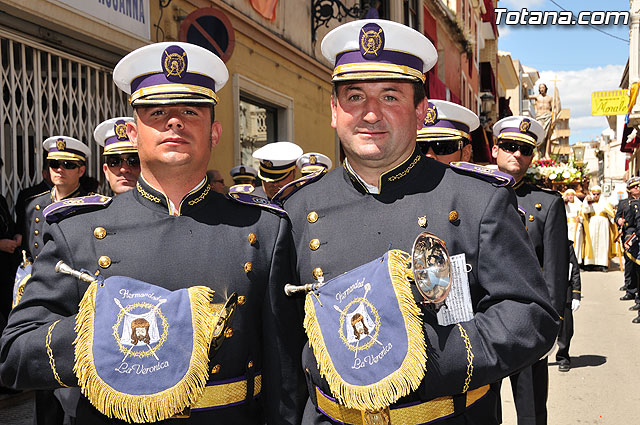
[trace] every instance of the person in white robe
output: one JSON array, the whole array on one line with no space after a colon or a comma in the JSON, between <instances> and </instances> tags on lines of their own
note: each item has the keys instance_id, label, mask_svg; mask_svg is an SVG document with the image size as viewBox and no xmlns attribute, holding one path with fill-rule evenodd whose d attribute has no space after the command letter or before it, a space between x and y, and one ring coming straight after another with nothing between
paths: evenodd
<instances>
[{"instance_id":1,"label":"person in white robe","mask_svg":"<svg viewBox=\"0 0 640 425\"><path fill-rule=\"evenodd\" d=\"M606 272L608 269L610 259L616 256L616 250L614 242L617 232L616 228L613 222L615 213L610 203L604 198L601 199L601 187L596 185L592 187L583 204L582 214L585 233L589 235L591 244L592 256L587 255L588 247L585 245L583 264L589 268Z\"/></svg>"},{"instance_id":2,"label":"person in white robe","mask_svg":"<svg viewBox=\"0 0 640 425\"><path fill-rule=\"evenodd\" d=\"M574 242L574 251L579 264L583 264L584 244L584 232L582 213L583 204L577 196L575 190L571 189L567 189L563 194L563 198L565 205L565 210L567 219L568 239Z\"/></svg>"}]
</instances>

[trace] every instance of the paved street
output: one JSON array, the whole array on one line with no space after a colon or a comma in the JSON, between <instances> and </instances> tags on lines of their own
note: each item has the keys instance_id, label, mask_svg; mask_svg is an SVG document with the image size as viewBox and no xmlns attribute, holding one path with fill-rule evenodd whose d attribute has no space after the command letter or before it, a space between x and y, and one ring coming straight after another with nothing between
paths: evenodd
<instances>
[{"instance_id":1,"label":"paved street","mask_svg":"<svg viewBox=\"0 0 640 425\"><path fill-rule=\"evenodd\" d=\"M566 373L558 371L554 354L550 358L549 408L549 425L601 424L616 425L639 423L638 410L640 403L640 324L630 323L637 313L628 310L634 301L620 301L619 297L624 294L618 290L623 283L623 277L617 266L607 273L581 272L583 297L580 309L575 314L575 333L571 343L572 369ZM504 425L516 425L515 410L509 382L505 380L502 388Z\"/></svg>"},{"instance_id":2,"label":"paved street","mask_svg":"<svg viewBox=\"0 0 640 425\"><path fill-rule=\"evenodd\" d=\"M572 368L568 373L559 372L552 356L550 367L549 425L595 424L616 425L638 423L637 413L640 402L640 324L635 325L630 322L636 313L628 311L633 302L618 300L622 293L618 289L623 283L622 274L615 266L609 273L591 272L582 272L583 296L581 307L575 315L575 334L571 344ZM32 397L29 393L0 398L0 425L32 425ZM503 385L503 413L504 425L516 425L515 414L509 382L505 381Z\"/></svg>"}]
</instances>

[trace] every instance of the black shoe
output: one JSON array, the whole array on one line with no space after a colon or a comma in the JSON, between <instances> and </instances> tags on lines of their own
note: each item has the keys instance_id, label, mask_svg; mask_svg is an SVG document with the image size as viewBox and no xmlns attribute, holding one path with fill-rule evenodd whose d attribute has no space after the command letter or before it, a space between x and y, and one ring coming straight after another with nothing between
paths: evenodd
<instances>
[{"instance_id":1,"label":"black shoe","mask_svg":"<svg viewBox=\"0 0 640 425\"><path fill-rule=\"evenodd\" d=\"M638 303L636 302L633 306L628 309L631 311L640 311L640 303Z\"/></svg>"},{"instance_id":2,"label":"black shoe","mask_svg":"<svg viewBox=\"0 0 640 425\"><path fill-rule=\"evenodd\" d=\"M600 269L601 272L606 273L608 272L608 267L604 266L601 266Z\"/></svg>"},{"instance_id":3,"label":"black shoe","mask_svg":"<svg viewBox=\"0 0 640 425\"><path fill-rule=\"evenodd\" d=\"M570 369L570 365L568 364L561 364L558 366L558 370L561 372L568 372Z\"/></svg>"},{"instance_id":4,"label":"black shoe","mask_svg":"<svg viewBox=\"0 0 640 425\"><path fill-rule=\"evenodd\" d=\"M625 286L623 286L618 289L621 291L626 291L628 288Z\"/></svg>"},{"instance_id":5,"label":"black shoe","mask_svg":"<svg viewBox=\"0 0 640 425\"><path fill-rule=\"evenodd\" d=\"M620 297L620 300L623 301L633 300L635 299L635 295L627 293L624 296Z\"/></svg>"},{"instance_id":6,"label":"black shoe","mask_svg":"<svg viewBox=\"0 0 640 425\"><path fill-rule=\"evenodd\" d=\"M640 323L640 315L638 316L632 320L632 323Z\"/></svg>"}]
</instances>

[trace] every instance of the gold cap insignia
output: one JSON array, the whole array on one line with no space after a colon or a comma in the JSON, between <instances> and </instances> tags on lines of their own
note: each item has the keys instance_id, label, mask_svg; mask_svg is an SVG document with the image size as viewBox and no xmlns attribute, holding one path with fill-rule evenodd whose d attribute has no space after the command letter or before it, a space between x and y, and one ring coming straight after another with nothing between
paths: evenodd
<instances>
[{"instance_id":1,"label":"gold cap insignia","mask_svg":"<svg viewBox=\"0 0 640 425\"><path fill-rule=\"evenodd\" d=\"M264 160L263 162L264 166L269 167L273 167L273 162L269 160Z\"/></svg>"},{"instance_id":2,"label":"gold cap insignia","mask_svg":"<svg viewBox=\"0 0 640 425\"><path fill-rule=\"evenodd\" d=\"M114 132L118 140L126 140L128 139L126 131L126 123L122 120L118 120L114 125Z\"/></svg>"},{"instance_id":3,"label":"gold cap insignia","mask_svg":"<svg viewBox=\"0 0 640 425\"><path fill-rule=\"evenodd\" d=\"M310 155L309 159L309 163L312 164L312 165L317 163L317 159L315 155Z\"/></svg>"},{"instance_id":4,"label":"gold cap insignia","mask_svg":"<svg viewBox=\"0 0 640 425\"><path fill-rule=\"evenodd\" d=\"M56 148L60 151L64 151L66 148L66 143L64 139L61 138L56 141Z\"/></svg>"},{"instance_id":5,"label":"gold cap insignia","mask_svg":"<svg viewBox=\"0 0 640 425\"><path fill-rule=\"evenodd\" d=\"M528 132L531 126L531 122L527 119L525 119L520 123L519 130L520 128L520 132L524 133Z\"/></svg>"},{"instance_id":6,"label":"gold cap insignia","mask_svg":"<svg viewBox=\"0 0 640 425\"><path fill-rule=\"evenodd\" d=\"M366 59L374 59L378 56L380 51L383 50L385 41L383 29L377 24L373 23L369 23L362 27L360 33L360 54Z\"/></svg>"},{"instance_id":7,"label":"gold cap insignia","mask_svg":"<svg viewBox=\"0 0 640 425\"><path fill-rule=\"evenodd\" d=\"M437 119L437 110L436 106L431 103L428 103L427 113L424 120L424 125L427 126L434 125Z\"/></svg>"},{"instance_id":8,"label":"gold cap insignia","mask_svg":"<svg viewBox=\"0 0 640 425\"><path fill-rule=\"evenodd\" d=\"M187 68L188 62L186 52L179 46L173 45L166 48L163 53L162 64L163 70L165 75L169 80L174 82L182 79L183 75Z\"/></svg>"}]
</instances>

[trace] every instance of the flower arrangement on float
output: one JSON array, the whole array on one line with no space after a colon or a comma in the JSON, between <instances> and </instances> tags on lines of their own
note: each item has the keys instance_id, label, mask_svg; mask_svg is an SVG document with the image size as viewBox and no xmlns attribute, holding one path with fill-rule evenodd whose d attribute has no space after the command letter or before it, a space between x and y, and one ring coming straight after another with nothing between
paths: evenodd
<instances>
[{"instance_id":1,"label":"flower arrangement on float","mask_svg":"<svg viewBox=\"0 0 640 425\"><path fill-rule=\"evenodd\" d=\"M582 167L577 165L572 161L567 163L563 162L558 162L552 159L541 159L533 162L526 173L526 178L530 181L548 187L553 186L553 183L563 183L567 184L572 183L581 183L584 178L584 172Z\"/></svg>"}]
</instances>

